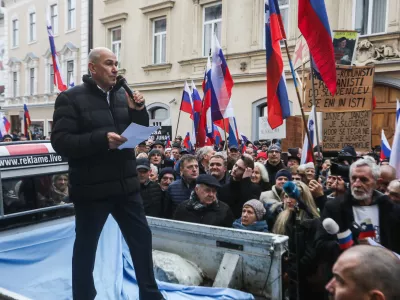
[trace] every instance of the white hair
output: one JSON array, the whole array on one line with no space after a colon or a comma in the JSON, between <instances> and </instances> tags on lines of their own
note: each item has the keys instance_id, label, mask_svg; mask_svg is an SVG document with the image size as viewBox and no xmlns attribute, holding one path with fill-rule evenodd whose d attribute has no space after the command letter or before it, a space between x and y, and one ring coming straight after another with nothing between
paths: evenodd
<instances>
[{"instance_id":1,"label":"white hair","mask_svg":"<svg viewBox=\"0 0 400 300\"><path fill-rule=\"evenodd\" d=\"M153 174L157 176L158 174L158 169L154 164L150 164L150 168L151 168Z\"/></svg>"},{"instance_id":2,"label":"white hair","mask_svg":"<svg viewBox=\"0 0 400 300\"><path fill-rule=\"evenodd\" d=\"M351 164L350 169L350 178L352 178L353 170L358 167L368 166L371 169L372 175L376 181L377 181L380 176L380 170L379 166L375 163L375 160L371 157L367 157L358 160Z\"/></svg>"},{"instance_id":3,"label":"white hair","mask_svg":"<svg viewBox=\"0 0 400 300\"><path fill-rule=\"evenodd\" d=\"M262 163L258 162L255 162L254 164L254 168L257 167L259 168L261 176L262 181L267 182L269 182L269 176L267 171L265 167Z\"/></svg>"},{"instance_id":4,"label":"white hair","mask_svg":"<svg viewBox=\"0 0 400 300\"><path fill-rule=\"evenodd\" d=\"M214 150L215 149L211 146L207 146L200 148L197 153L197 159L200 163L203 159L205 155L206 156L209 152Z\"/></svg>"}]
</instances>

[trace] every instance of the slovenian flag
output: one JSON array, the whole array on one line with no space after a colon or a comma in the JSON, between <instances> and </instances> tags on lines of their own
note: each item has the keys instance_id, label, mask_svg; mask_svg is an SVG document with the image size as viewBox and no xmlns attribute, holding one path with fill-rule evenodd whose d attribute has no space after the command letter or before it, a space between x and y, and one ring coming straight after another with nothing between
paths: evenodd
<instances>
[{"instance_id":1,"label":"slovenian flag","mask_svg":"<svg viewBox=\"0 0 400 300\"><path fill-rule=\"evenodd\" d=\"M193 81L192 82L191 86L192 90L192 95L193 107L194 115L193 117L196 140L198 140L199 136L199 132L200 116L202 109L202 100L196 87Z\"/></svg>"},{"instance_id":2,"label":"slovenian flag","mask_svg":"<svg viewBox=\"0 0 400 300\"><path fill-rule=\"evenodd\" d=\"M330 27L325 5L324 0L299 0L298 15L298 27L306 40L310 50L313 67L317 73L317 74L323 81L332 95L336 94L336 65Z\"/></svg>"},{"instance_id":3,"label":"slovenian flag","mask_svg":"<svg viewBox=\"0 0 400 300\"><path fill-rule=\"evenodd\" d=\"M315 132L315 123L314 116L315 106L312 106L312 108L309 115L307 124L310 137L311 141L311 144L308 140L307 134L305 134L302 153L301 160L300 164L304 164L309 162L313 162L313 149L316 143L315 142L315 136L314 138ZM310 148L310 144L313 146Z\"/></svg>"},{"instance_id":4,"label":"slovenian flag","mask_svg":"<svg viewBox=\"0 0 400 300\"><path fill-rule=\"evenodd\" d=\"M229 142L229 146L235 145L235 146L239 147L239 135L237 127L236 120L234 117L230 117L232 118L229 118L229 139L228 137Z\"/></svg>"},{"instance_id":5,"label":"slovenian flag","mask_svg":"<svg viewBox=\"0 0 400 300\"><path fill-rule=\"evenodd\" d=\"M345 231L337 234L338 242L339 242L339 246L341 250L345 250L351 247L354 243L353 239L352 238L352 232L348 229Z\"/></svg>"},{"instance_id":6,"label":"slovenian flag","mask_svg":"<svg viewBox=\"0 0 400 300\"><path fill-rule=\"evenodd\" d=\"M24 133L25 137L29 138L30 139L31 137L29 133L29 128L31 124L31 120L30 116L29 111L26 104L24 104Z\"/></svg>"},{"instance_id":7,"label":"slovenian flag","mask_svg":"<svg viewBox=\"0 0 400 300\"><path fill-rule=\"evenodd\" d=\"M166 145L165 144L166 148L171 148L171 141L169 136L167 136Z\"/></svg>"},{"instance_id":8,"label":"slovenian flag","mask_svg":"<svg viewBox=\"0 0 400 300\"><path fill-rule=\"evenodd\" d=\"M0 111L0 138L1 140L4 136L4 135L8 134L8 133L10 129L10 124L6 117Z\"/></svg>"},{"instance_id":9,"label":"slovenian flag","mask_svg":"<svg viewBox=\"0 0 400 300\"><path fill-rule=\"evenodd\" d=\"M233 107L230 99L231 97L231 93L234 83L231 75L226 61L216 35L214 35L213 53L212 57L211 70L211 114L213 122L220 120L225 118L234 117Z\"/></svg>"},{"instance_id":10,"label":"slovenian flag","mask_svg":"<svg viewBox=\"0 0 400 300\"><path fill-rule=\"evenodd\" d=\"M282 24L279 11L279 6L276 0L265 0L265 39L266 43L267 81L267 97L268 121L271 128L273 129L283 124L283 120L290 116L289 102L284 71L284 66L282 57L280 41L284 39Z\"/></svg>"},{"instance_id":11,"label":"slovenian flag","mask_svg":"<svg viewBox=\"0 0 400 300\"><path fill-rule=\"evenodd\" d=\"M384 133L384 131L382 128L381 135L381 146L380 159L381 161L385 159L389 159L391 154L391 148L387 139Z\"/></svg>"},{"instance_id":12,"label":"slovenian flag","mask_svg":"<svg viewBox=\"0 0 400 300\"><path fill-rule=\"evenodd\" d=\"M193 109L191 96L191 92L188 85L186 81L185 82L182 97L181 103L180 110L189 114L192 116L193 114Z\"/></svg>"},{"instance_id":13,"label":"slovenian flag","mask_svg":"<svg viewBox=\"0 0 400 300\"><path fill-rule=\"evenodd\" d=\"M192 146L190 135L190 134L188 131L183 141L183 144L184 146L189 152L192 151L193 147Z\"/></svg>"},{"instance_id":14,"label":"slovenian flag","mask_svg":"<svg viewBox=\"0 0 400 300\"><path fill-rule=\"evenodd\" d=\"M54 84L58 89L61 92L67 90L67 86L64 84L62 79L60 65L57 54L55 46L53 33L51 24L49 20L47 20L47 30L49 39L51 55L52 55L52 59L54 74Z\"/></svg>"},{"instance_id":15,"label":"slovenian flag","mask_svg":"<svg viewBox=\"0 0 400 300\"><path fill-rule=\"evenodd\" d=\"M197 143L198 147L202 147L206 144L209 144L210 142L214 143L213 121L211 115L211 62L209 56L208 59L207 64L202 85L203 91L203 104L199 122Z\"/></svg>"},{"instance_id":16,"label":"slovenian flag","mask_svg":"<svg viewBox=\"0 0 400 300\"><path fill-rule=\"evenodd\" d=\"M374 238L376 235L374 227L371 221L371 219L367 218L369 219L365 219L360 225L361 229L358 239Z\"/></svg>"}]
</instances>

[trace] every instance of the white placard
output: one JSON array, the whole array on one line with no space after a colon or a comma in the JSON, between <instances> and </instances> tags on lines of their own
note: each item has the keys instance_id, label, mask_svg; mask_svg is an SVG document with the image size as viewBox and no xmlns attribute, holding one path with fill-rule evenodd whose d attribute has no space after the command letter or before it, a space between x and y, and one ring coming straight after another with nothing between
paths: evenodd
<instances>
[{"instance_id":1,"label":"white placard","mask_svg":"<svg viewBox=\"0 0 400 300\"><path fill-rule=\"evenodd\" d=\"M268 122L268 117L264 116L263 117L259 117L259 139L263 140L264 139L281 139L286 138L286 120L284 120L282 125L274 129L271 128Z\"/></svg>"}]
</instances>

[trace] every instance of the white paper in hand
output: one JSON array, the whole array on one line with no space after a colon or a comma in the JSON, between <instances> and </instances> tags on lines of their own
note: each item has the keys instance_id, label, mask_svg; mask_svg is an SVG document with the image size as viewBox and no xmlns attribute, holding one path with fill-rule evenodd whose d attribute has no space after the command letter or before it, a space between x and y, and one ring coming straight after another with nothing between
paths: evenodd
<instances>
[{"instance_id":1,"label":"white paper in hand","mask_svg":"<svg viewBox=\"0 0 400 300\"><path fill-rule=\"evenodd\" d=\"M157 126L148 127L140 125L139 125L135 123L131 123L121 135L127 139L127 141L118 147L118 149L133 148L135 148L139 143L148 139L151 134L155 131L161 127Z\"/></svg>"}]
</instances>

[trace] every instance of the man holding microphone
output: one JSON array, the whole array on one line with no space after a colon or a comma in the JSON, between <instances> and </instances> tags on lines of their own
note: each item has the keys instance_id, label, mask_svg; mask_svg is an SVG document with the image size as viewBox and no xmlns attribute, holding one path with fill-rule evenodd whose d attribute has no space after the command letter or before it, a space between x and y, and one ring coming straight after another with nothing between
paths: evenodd
<instances>
[{"instance_id":1,"label":"man holding microphone","mask_svg":"<svg viewBox=\"0 0 400 300\"><path fill-rule=\"evenodd\" d=\"M149 117L144 105L144 97L136 92L132 100L121 87L123 80L117 80L118 62L115 54L106 48L95 48L89 53L88 62L89 75L84 75L82 84L61 93L56 99L51 140L53 147L59 154L68 158L70 179L70 198L75 205L76 219L76 236L73 253L72 270L73 300L93 300L96 296L93 274L97 246L100 234L109 214L113 215L129 247L138 282L140 299L153 300L164 299L158 289L154 276L152 258L152 236L144 212L136 170L136 161L133 149L120 150L117 148L127 140L120 135L132 122L145 126L149 126Z\"/></svg>"}]
</instances>

